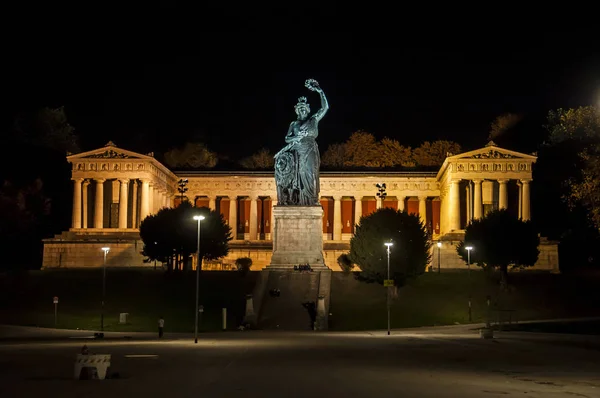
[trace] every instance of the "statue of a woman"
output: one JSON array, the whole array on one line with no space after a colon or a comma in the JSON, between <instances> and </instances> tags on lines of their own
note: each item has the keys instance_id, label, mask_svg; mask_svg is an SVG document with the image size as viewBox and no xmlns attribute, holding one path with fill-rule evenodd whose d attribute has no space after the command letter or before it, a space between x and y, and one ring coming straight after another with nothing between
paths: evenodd
<instances>
[{"instance_id":1,"label":"statue of a woman","mask_svg":"<svg viewBox=\"0 0 600 398\"><path fill-rule=\"evenodd\" d=\"M275 155L275 176L278 198L278 205L288 205L311 206L320 204L319 199L320 183L319 179L320 155L316 139L318 135L318 124L329 108L327 100L323 91L315 79L307 79L305 85L309 90L319 92L321 103L321 109L309 117L310 107L305 97L300 97L295 109L297 120L291 122L285 140L288 145Z\"/></svg>"}]
</instances>

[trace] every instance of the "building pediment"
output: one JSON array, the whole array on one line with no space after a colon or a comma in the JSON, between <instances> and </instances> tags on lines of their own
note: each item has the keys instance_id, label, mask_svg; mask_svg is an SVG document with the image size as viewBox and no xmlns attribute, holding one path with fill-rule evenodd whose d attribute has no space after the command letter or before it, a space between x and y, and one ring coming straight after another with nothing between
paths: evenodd
<instances>
[{"instance_id":1,"label":"building pediment","mask_svg":"<svg viewBox=\"0 0 600 398\"><path fill-rule=\"evenodd\" d=\"M485 147L475 150L448 157L448 161L468 159L485 159L483 160L492 159L496 160L499 159L515 159L536 161L537 157L536 156L509 150L499 147L491 140Z\"/></svg>"},{"instance_id":2,"label":"building pediment","mask_svg":"<svg viewBox=\"0 0 600 398\"><path fill-rule=\"evenodd\" d=\"M81 153L77 154L70 155L66 158L70 161L74 160L91 159L153 159L152 154L145 155L119 148L110 140L104 147Z\"/></svg>"}]
</instances>

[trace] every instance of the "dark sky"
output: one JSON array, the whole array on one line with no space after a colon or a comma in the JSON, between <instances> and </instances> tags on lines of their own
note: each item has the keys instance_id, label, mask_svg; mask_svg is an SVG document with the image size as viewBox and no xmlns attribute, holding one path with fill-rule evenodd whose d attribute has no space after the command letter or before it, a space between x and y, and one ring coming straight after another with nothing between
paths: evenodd
<instances>
[{"instance_id":1,"label":"dark sky","mask_svg":"<svg viewBox=\"0 0 600 398\"><path fill-rule=\"evenodd\" d=\"M485 144L491 120L506 111L525 115L524 130L505 142L516 149L532 150L533 137L549 109L600 103L600 64L597 28L587 24L558 24L485 27L485 21L473 27L463 23L440 25L410 25L410 16L402 15L402 28L377 31L378 19L345 27L326 22L326 11L300 29L298 16L289 27L281 17L245 18L241 11L228 19L228 27L206 23L224 16L207 13L193 25L188 18L144 18L109 20L97 13L95 23L79 19L77 26L62 25L58 34L49 23L28 22L30 33L11 36L11 59L6 68L3 94L8 101L3 113L5 126L16 112L41 106L65 106L70 120L81 137L84 150L92 149L112 140L121 147L143 152L159 152L197 138L214 150L233 157L246 156L264 146L276 152L282 145L289 122L295 118L293 107L299 96L307 96L314 111L318 105L318 95L304 88L304 79L317 78L328 97L331 109L321 123L319 142L322 152L330 143L344 141L351 133L360 129L373 133L378 139L388 136L413 147L426 140L453 139L468 149ZM329 24L330 32L322 31Z\"/></svg>"}]
</instances>

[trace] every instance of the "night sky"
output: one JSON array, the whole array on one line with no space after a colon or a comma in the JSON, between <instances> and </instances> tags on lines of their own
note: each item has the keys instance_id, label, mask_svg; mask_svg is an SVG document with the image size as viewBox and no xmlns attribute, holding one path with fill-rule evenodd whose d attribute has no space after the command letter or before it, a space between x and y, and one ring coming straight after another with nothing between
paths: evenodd
<instances>
[{"instance_id":1,"label":"night sky","mask_svg":"<svg viewBox=\"0 0 600 398\"><path fill-rule=\"evenodd\" d=\"M228 20L237 30L208 30L182 22L179 30L175 19L166 24L154 19L125 19L86 27L86 20L44 35L44 25L35 25L35 35L16 38L10 47L12 58L6 65L3 93L8 102L2 114L4 128L17 112L43 106L65 106L70 121L81 138L82 150L89 150L113 140L118 146L141 152L162 152L187 141L200 140L219 153L234 157L249 155L264 146L276 152L283 144L288 125L295 117L293 107L299 96L307 96L314 112L318 106L318 95L304 88L304 79L317 78L332 107L320 126L319 146L323 152L330 143L345 141L353 131L366 130L380 139L386 136L415 147L425 140L446 139L457 141L468 150L485 144L490 124L496 116L508 112L524 114L525 118L519 134L500 143L518 150L534 151L540 127L549 109L600 103L600 53L594 25L567 26L553 23L546 26L481 30L485 23L450 31L447 26L393 29L377 34L375 21L340 31L322 32L318 17L306 28L291 29L282 22L270 24L244 19L242 12ZM209 13L201 21L211 20Z\"/></svg>"}]
</instances>

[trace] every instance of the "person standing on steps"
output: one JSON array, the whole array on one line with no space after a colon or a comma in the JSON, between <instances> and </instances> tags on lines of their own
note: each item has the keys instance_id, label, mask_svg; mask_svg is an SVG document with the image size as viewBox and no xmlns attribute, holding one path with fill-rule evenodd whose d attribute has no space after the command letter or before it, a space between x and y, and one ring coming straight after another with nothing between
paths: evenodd
<instances>
[{"instance_id":1,"label":"person standing on steps","mask_svg":"<svg viewBox=\"0 0 600 398\"><path fill-rule=\"evenodd\" d=\"M161 315L158 321L158 337L161 338L163 337L164 321L163 316Z\"/></svg>"}]
</instances>

